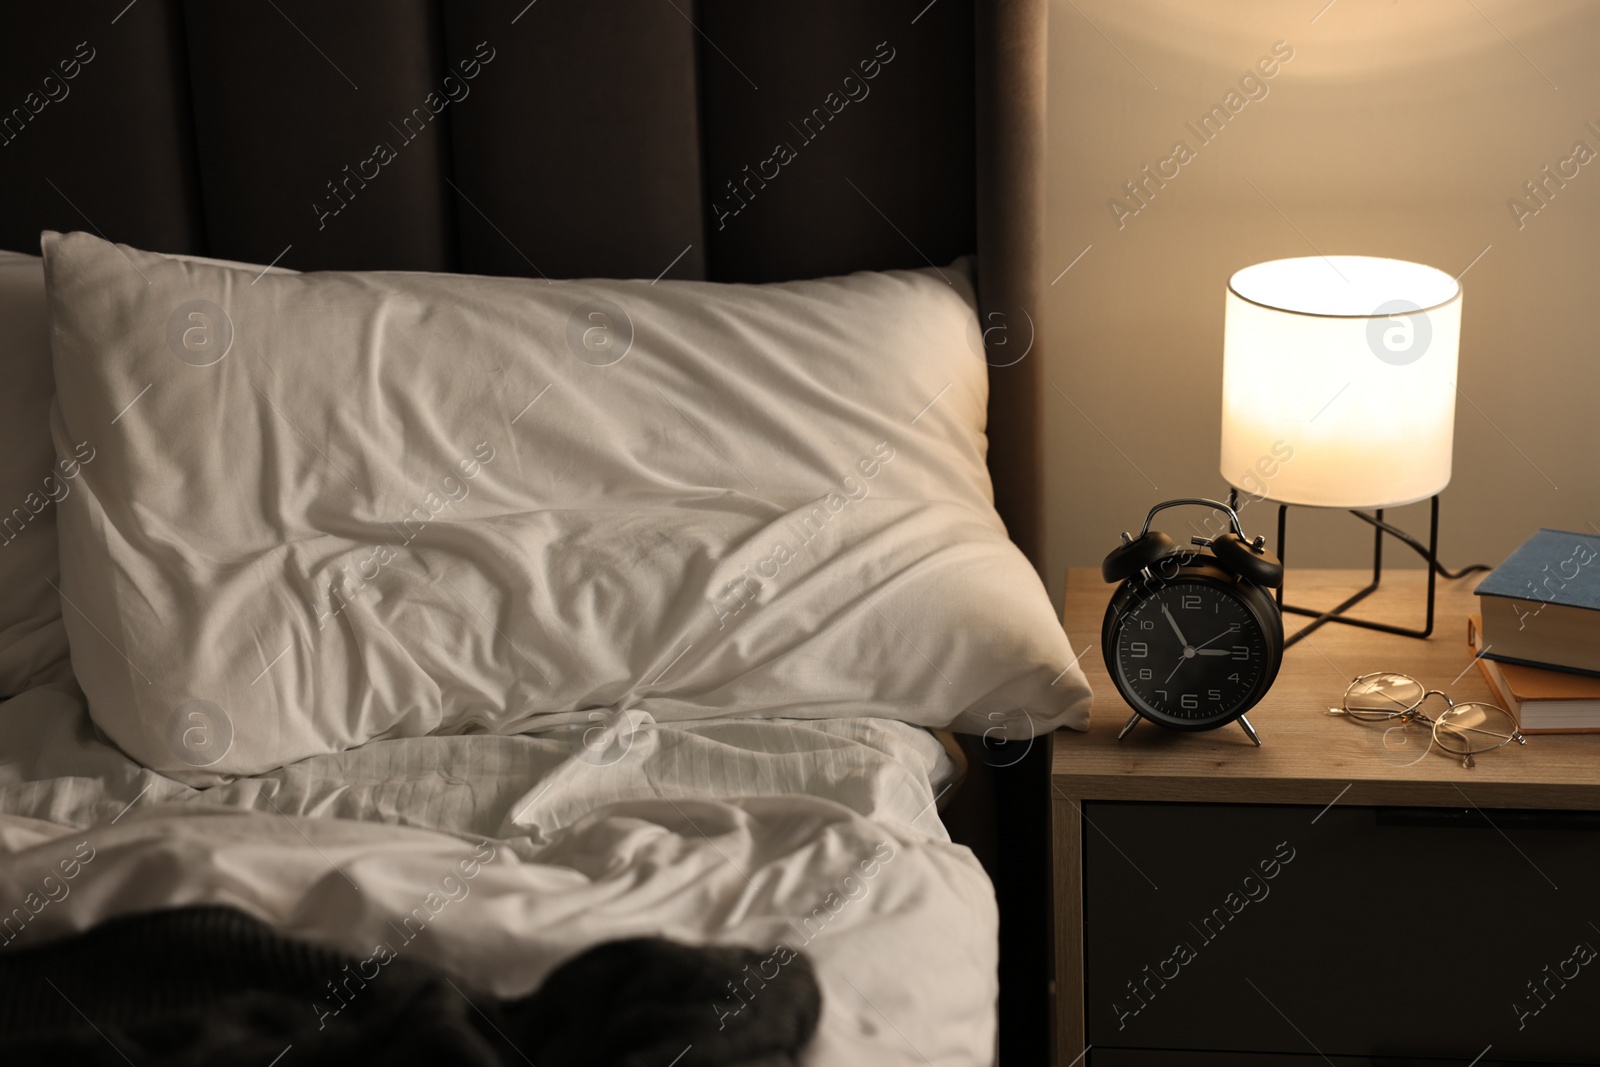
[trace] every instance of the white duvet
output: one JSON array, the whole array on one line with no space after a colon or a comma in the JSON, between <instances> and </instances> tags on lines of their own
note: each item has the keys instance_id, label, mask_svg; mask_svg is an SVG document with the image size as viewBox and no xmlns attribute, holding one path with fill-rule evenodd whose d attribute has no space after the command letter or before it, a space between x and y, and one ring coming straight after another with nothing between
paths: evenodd
<instances>
[{"instance_id":1,"label":"white duvet","mask_svg":"<svg viewBox=\"0 0 1600 1067\"><path fill-rule=\"evenodd\" d=\"M935 738L916 728L888 720L650 722L637 715L606 723L606 735L453 736L385 740L201 791L145 770L96 738L79 698L66 689L34 689L0 706L0 951L77 931L115 915L186 904L231 904L289 933L352 951L377 971L396 956L437 964L476 987L509 997L529 992L560 962L595 942L652 933L696 943L785 944L812 957L825 1000L821 1024L808 1064L966 1065L991 1063L995 1023L997 918L991 885L969 850L948 841L933 805L952 768ZM741 1009L744 999L734 992L705 1011L715 1020ZM332 993L307 1012L335 1013L342 1003Z\"/></svg>"}]
</instances>

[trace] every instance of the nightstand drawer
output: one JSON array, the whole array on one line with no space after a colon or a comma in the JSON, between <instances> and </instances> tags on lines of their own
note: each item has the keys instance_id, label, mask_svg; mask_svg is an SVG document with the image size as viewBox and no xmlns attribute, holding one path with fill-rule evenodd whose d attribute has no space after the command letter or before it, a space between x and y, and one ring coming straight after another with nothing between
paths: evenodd
<instances>
[{"instance_id":1,"label":"nightstand drawer","mask_svg":"<svg viewBox=\"0 0 1600 1067\"><path fill-rule=\"evenodd\" d=\"M1468 1063L1492 1046L1479 1065L1504 1061L1600 1064L1594 1020L1600 994L1600 821L1591 813L1275 806L1087 802L1083 802L1085 1008L1092 1063L1209 1064L1206 1059L1133 1050L1234 1050L1386 1064L1440 1056Z\"/></svg>"},{"instance_id":2,"label":"nightstand drawer","mask_svg":"<svg viewBox=\"0 0 1600 1067\"><path fill-rule=\"evenodd\" d=\"M1139 1049L1103 1049L1096 1046L1086 1058L1087 1067L1464 1067L1459 1061L1449 1059L1381 1056L1376 1057L1331 1055L1324 1057L1312 1052L1300 1054L1209 1052ZM1491 1052L1469 1067L1567 1067L1562 1063L1542 1063L1524 1060L1499 1059Z\"/></svg>"}]
</instances>

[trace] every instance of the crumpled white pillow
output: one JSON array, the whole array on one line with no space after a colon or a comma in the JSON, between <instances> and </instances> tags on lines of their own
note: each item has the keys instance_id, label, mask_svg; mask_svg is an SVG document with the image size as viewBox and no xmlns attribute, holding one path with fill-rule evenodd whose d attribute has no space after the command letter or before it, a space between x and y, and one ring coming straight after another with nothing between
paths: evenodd
<instances>
[{"instance_id":1,"label":"crumpled white pillow","mask_svg":"<svg viewBox=\"0 0 1600 1067\"><path fill-rule=\"evenodd\" d=\"M43 237L57 387L56 447L87 440L97 453L59 509L62 583L74 667L100 729L143 765L198 785L385 737L468 731L518 732L641 711L659 721L713 717L882 717L1016 737L1087 722L1088 689L1040 582L993 510L983 434L987 386L971 283L963 267L875 273L774 285L533 280L408 273L271 273L146 253L80 233Z\"/></svg>"}]
</instances>

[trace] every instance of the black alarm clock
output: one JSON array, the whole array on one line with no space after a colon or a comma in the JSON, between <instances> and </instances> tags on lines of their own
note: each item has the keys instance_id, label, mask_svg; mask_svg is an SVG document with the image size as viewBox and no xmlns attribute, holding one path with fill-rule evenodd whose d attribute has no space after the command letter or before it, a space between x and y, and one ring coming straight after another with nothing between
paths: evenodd
<instances>
[{"instance_id":1,"label":"black alarm clock","mask_svg":"<svg viewBox=\"0 0 1600 1067\"><path fill-rule=\"evenodd\" d=\"M1244 715L1263 698L1277 676L1285 644L1280 608L1267 590L1281 586L1283 571L1279 560L1264 548L1265 538L1246 539L1236 512L1226 504L1205 498L1182 498L1153 506L1137 538L1123 532L1121 544L1105 557L1101 572L1107 583L1121 583L1109 602L1102 629L1102 653L1114 685L1135 713L1117 736L1125 737L1142 717L1167 728L1189 731L1213 729L1237 721L1257 747L1261 741ZM1217 537L1193 537L1191 547L1179 547L1169 536L1149 526L1162 509L1197 504L1227 517L1230 529Z\"/></svg>"}]
</instances>

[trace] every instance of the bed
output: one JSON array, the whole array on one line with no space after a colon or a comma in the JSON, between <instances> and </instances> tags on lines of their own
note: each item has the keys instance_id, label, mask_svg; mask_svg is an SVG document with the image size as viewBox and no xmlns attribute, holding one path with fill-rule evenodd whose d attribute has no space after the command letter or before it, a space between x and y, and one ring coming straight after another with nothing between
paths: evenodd
<instances>
[{"instance_id":1,"label":"bed","mask_svg":"<svg viewBox=\"0 0 1600 1067\"><path fill-rule=\"evenodd\" d=\"M883 4L606 2L188 4L142 0L18 14L0 47L1 144L0 330L8 376L0 679L0 987L14 993L53 957L56 988L10 999L40 1025L74 1027L108 1063L142 1039L136 1011L54 951L150 916L234 914L372 969L364 983L333 982L288 1030L295 1057L319 1062L316 1033L384 998L382 972L447 979L468 1020L567 982L594 947L642 937L803 957L821 1006L796 1049L759 1048L767 1062L988 1064L996 1050L1000 913L989 875L939 818L950 799L994 786L933 731L1017 742L1087 720L1088 690L1035 573L1040 545L1034 303L1038 288L1043 5L1035 0ZM758 1062L717 1042L779 1001L746 965L703 1008L635 1047L683 1064ZM589 1019L588 1053L508 1042L521 1062L632 1062L597 1035L639 1023L616 1006Z\"/></svg>"}]
</instances>

